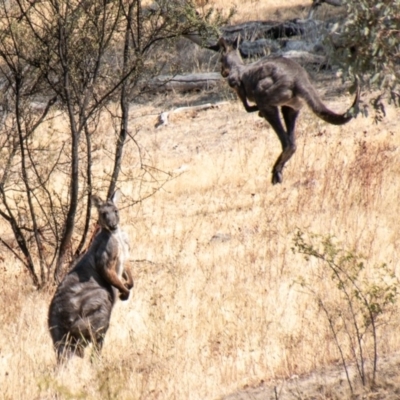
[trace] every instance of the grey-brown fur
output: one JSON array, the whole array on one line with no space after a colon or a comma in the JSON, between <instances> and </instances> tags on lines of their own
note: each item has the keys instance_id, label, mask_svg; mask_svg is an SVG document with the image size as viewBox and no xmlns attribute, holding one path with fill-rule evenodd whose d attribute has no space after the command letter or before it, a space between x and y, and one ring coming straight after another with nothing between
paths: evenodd
<instances>
[{"instance_id":1,"label":"grey-brown fur","mask_svg":"<svg viewBox=\"0 0 400 400\"><path fill-rule=\"evenodd\" d=\"M221 52L221 75L227 78L229 86L234 88L242 102L247 112L259 111L259 115L268 121L277 134L282 146L282 152L275 163L272 172L272 184L282 183L282 172L285 164L292 156L296 150L295 137L295 124L301 108L303 99L316 115L330 124L341 125L350 121L352 117L349 112L359 101L359 90L358 85L353 105L343 114L336 114L325 106L309 79L307 72L298 64L292 60L282 57L264 58L250 64L244 64L239 53L234 47L227 44L223 37L218 41ZM283 126L279 112L280 107L285 126ZM248 101L254 102L256 105L249 106Z\"/></svg>"},{"instance_id":2,"label":"grey-brown fur","mask_svg":"<svg viewBox=\"0 0 400 400\"><path fill-rule=\"evenodd\" d=\"M126 236L119 226L119 217L118 210L112 199L104 202L95 195L92 200L98 210L100 231L95 237L87 252L77 264L65 277L58 287L50 305L48 323L51 335L59 362L70 357L74 354L83 357L85 345L92 342L96 350L100 353L105 335L108 329L112 309L118 294L121 300L127 300L133 284L131 272L123 265L130 252Z\"/></svg>"}]
</instances>

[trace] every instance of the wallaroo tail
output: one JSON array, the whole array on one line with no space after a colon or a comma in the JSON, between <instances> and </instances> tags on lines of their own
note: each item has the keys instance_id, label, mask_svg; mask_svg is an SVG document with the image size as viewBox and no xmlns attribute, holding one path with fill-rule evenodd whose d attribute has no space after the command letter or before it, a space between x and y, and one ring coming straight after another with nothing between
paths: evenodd
<instances>
[{"instance_id":1,"label":"wallaroo tail","mask_svg":"<svg viewBox=\"0 0 400 400\"><path fill-rule=\"evenodd\" d=\"M320 98L318 94L312 85L308 85L306 89L300 87L298 90L299 96L304 99L307 104L314 113L323 120L328 123L335 125L343 125L350 121L353 117L350 112L358 105L360 93L359 83L356 79L356 94L354 100L352 104L346 112L342 114L338 114L334 112L327 108Z\"/></svg>"},{"instance_id":2,"label":"wallaroo tail","mask_svg":"<svg viewBox=\"0 0 400 400\"><path fill-rule=\"evenodd\" d=\"M104 202L96 196L91 199L98 210L100 230L95 237L88 250L77 264L65 277L58 287L49 307L48 325L59 363L75 354L83 358L86 345L92 343L97 352L101 351L105 335L108 329L112 310L118 294L121 300L127 300L134 283L130 271L124 264L128 256L129 248L127 238L119 225L119 213L115 203L117 195Z\"/></svg>"},{"instance_id":3,"label":"wallaroo tail","mask_svg":"<svg viewBox=\"0 0 400 400\"><path fill-rule=\"evenodd\" d=\"M330 124L341 125L349 122L352 118L352 109L357 107L360 95L360 88L356 80L356 94L352 105L344 114L337 114L325 106L312 84L306 71L297 63L292 60L282 57L264 58L245 66L235 46L228 44L222 37L218 43L221 54L221 75L227 79L228 83L236 92L247 112L253 112L258 111L260 116L268 121L278 136L282 147L282 152L275 163L272 172L272 184L281 183L283 170L286 163L292 156L296 150L295 137L295 124L301 108L303 99L316 115ZM256 104L249 105L249 101ZM283 118L282 122L280 112Z\"/></svg>"}]
</instances>

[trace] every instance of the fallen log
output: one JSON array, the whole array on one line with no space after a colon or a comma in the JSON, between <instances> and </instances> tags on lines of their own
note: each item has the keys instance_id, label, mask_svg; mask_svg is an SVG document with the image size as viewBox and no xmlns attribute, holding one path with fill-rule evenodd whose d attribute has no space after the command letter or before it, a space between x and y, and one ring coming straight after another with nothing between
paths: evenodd
<instances>
[{"instance_id":1,"label":"fallen log","mask_svg":"<svg viewBox=\"0 0 400 400\"><path fill-rule=\"evenodd\" d=\"M309 25L309 21L298 19L294 19L282 22L272 21L252 21L231 26L226 26L221 28L222 36L228 40L235 40L240 35L241 38L245 40L254 40L263 38L272 39L285 38L302 35Z\"/></svg>"},{"instance_id":2,"label":"fallen log","mask_svg":"<svg viewBox=\"0 0 400 400\"><path fill-rule=\"evenodd\" d=\"M311 53L319 53L323 52L323 46L320 42L316 41L315 42L303 40L287 40L275 41L267 39L261 39L254 41L245 41L240 44L239 50L242 58L249 58L260 57L268 55L283 55L289 51L303 51Z\"/></svg>"},{"instance_id":3,"label":"fallen log","mask_svg":"<svg viewBox=\"0 0 400 400\"><path fill-rule=\"evenodd\" d=\"M307 47L320 45L324 36L326 35L326 23L322 21L295 19L279 23L271 21L253 21L231 26L221 27L222 37L229 43L239 42L239 50L243 58L247 58L261 56L273 53L277 53L291 42L293 38L298 37L297 41L303 41ZM220 51L217 43L218 39L209 40L204 42L200 35L192 34L184 37L201 46L214 51ZM310 49L302 49L308 51Z\"/></svg>"},{"instance_id":4,"label":"fallen log","mask_svg":"<svg viewBox=\"0 0 400 400\"><path fill-rule=\"evenodd\" d=\"M222 105L228 104L228 102L220 102L218 103L210 103L194 106L181 107L168 111L162 112L159 116L159 118L155 126L157 128L164 126L166 126L169 122L168 118L172 114L189 112L193 112L202 111L214 108L218 108Z\"/></svg>"},{"instance_id":5,"label":"fallen log","mask_svg":"<svg viewBox=\"0 0 400 400\"><path fill-rule=\"evenodd\" d=\"M161 75L154 78L147 82L143 90L151 93L156 92L173 91L182 92L206 90L212 89L222 82L222 78L220 72L211 72L207 73L195 73L184 75L177 75L173 76Z\"/></svg>"},{"instance_id":6,"label":"fallen log","mask_svg":"<svg viewBox=\"0 0 400 400\"><path fill-rule=\"evenodd\" d=\"M195 73L183 75L170 76L164 75L157 76L145 83L142 88L142 92L153 93L160 93L168 91L172 91L182 93L194 91L210 90L223 85L224 79L219 72L208 72L206 73ZM322 68L327 65L327 57L323 55L318 55L309 51L299 50L282 50L268 56L266 56L271 58L279 56L291 59L303 66L316 65Z\"/></svg>"},{"instance_id":7,"label":"fallen log","mask_svg":"<svg viewBox=\"0 0 400 400\"><path fill-rule=\"evenodd\" d=\"M319 68L323 68L327 67L327 56L319 55L305 51L297 50L291 50L282 53L281 56L287 58L291 59L303 66L307 66L312 65L318 66Z\"/></svg>"}]
</instances>

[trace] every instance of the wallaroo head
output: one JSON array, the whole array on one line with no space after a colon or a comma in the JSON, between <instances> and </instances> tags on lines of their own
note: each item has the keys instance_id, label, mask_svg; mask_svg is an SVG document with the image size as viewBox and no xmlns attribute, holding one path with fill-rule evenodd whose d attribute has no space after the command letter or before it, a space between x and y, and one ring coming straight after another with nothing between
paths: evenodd
<instances>
[{"instance_id":1,"label":"wallaroo head","mask_svg":"<svg viewBox=\"0 0 400 400\"><path fill-rule=\"evenodd\" d=\"M92 196L93 205L97 208L98 212L98 223L100 227L107 230L111 232L115 232L118 228L119 222L119 213L116 204L119 198L119 191L116 191L111 198L105 201L101 200L98 196Z\"/></svg>"},{"instance_id":2,"label":"wallaroo head","mask_svg":"<svg viewBox=\"0 0 400 400\"><path fill-rule=\"evenodd\" d=\"M240 38L239 37L230 45L222 36L219 40L217 45L221 53L220 61L221 63L221 75L225 78L229 76L231 69L233 65L237 64L238 60L241 64L242 60L238 50L237 51Z\"/></svg>"}]
</instances>

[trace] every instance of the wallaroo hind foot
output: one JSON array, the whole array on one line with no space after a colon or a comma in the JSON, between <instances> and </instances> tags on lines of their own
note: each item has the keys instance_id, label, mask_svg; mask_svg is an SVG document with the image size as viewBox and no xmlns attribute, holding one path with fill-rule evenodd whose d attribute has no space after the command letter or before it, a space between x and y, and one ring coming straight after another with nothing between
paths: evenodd
<instances>
[{"instance_id":1,"label":"wallaroo hind foot","mask_svg":"<svg viewBox=\"0 0 400 400\"><path fill-rule=\"evenodd\" d=\"M129 247L126 236L119 226L119 213L115 203L116 199L115 194L111 199L104 201L95 196L91 199L98 210L100 230L95 237L88 250L82 258L76 265L65 277L58 287L49 307L48 325L57 354L59 363L75 355L83 357L85 347L91 342L97 354L101 352L104 338L109 326L112 308L119 294L120 300L128 300L133 283L131 272L124 264L129 255Z\"/></svg>"},{"instance_id":2,"label":"wallaroo hind foot","mask_svg":"<svg viewBox=\"0 0 400 400\"><path fill-rule=\"evenodd\" d=\"M283 178L282 173L281 171L273 171L272 174L272 184L274 185L282 183Z\"/></svg>"},{"instance_id":3,"label":"wallaroo hind foot","mask_svg":"<svg viewBox=\"0 0 400 400\"><path fill-rule=\"evenodd\" d=\"M245 65L239 53L236 48L237 44L230 45L222 37L218 43L221 54L220 60L221 64L221 75L227 79L228 83L236 92L244 107L247 112L259 111L257 115L266 119L276 133L281 144L282 151L276 162L273 171L272 184L282 183L282 172L284 167L296 150L295 126L302 104L302 99L317 116L329 124L342 125L350 121L353 117L353 112L359 101L360 91L358 80L356 80L356 94L352 105L344 114L337 114L325 106L316 90L313 86L305 69L292 60L282 57L263 58L255 62ZM255 103L255 105L249 105L248 101Z\"/></svg>"},{"instance_id":4,"label":"wallaroo hind foot","mask_svg":"<svg viewBox=\"0 0 400 400\"><path fill-rule=\"evenodd\" d=\"M74 356L81 358L85 357L84 356L84 347L85 345L83 343L77 342L72 343L71 341L67 341L62 344L58 345L56 343L55 347L57 356L57 360L59 364L66 362Z\"/></svg>"}]
</instances>

